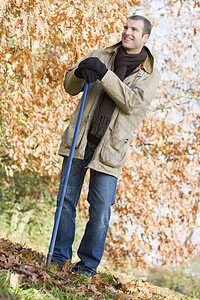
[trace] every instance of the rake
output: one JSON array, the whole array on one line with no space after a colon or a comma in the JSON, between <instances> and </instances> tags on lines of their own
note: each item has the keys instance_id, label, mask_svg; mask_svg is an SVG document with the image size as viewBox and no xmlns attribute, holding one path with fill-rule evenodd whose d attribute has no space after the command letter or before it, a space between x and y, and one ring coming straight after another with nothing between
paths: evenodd
<instances>
[{"instance_id":1,"label":"rake","mask_svg":"<svg viewBox=\"0 0 200 300\"><path fill-rule=\"evenodd\" d=\"M55 243L56 238L62 209L67 185L70 171L73 157L76 143L79 129L82 117L86 99L89 86L89 83L86 82L83 95L82 98L78 117L74 134L70 151L67 165L66 172L62 189L61 194L58 205L56 210L55 219L52 235L48 253L47 257L46 268L47 269L49 268L53 254Z\"/></svg>"}]
</instances>

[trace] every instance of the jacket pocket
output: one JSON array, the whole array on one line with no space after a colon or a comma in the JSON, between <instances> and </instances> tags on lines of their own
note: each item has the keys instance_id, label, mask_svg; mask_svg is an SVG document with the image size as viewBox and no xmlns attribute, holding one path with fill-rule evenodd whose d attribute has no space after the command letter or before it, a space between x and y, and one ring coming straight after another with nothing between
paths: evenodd
<instances>
[{"instance_id":1,"label":"jacket pocket","mask_svg":"<svg viewBox=\"0 0 200 300\"><path fill-rule=\"evenodd\" d=\"M100 153L100 161L105 164L111 167L122 167L125 163L127 158L128 152L128 145L132 138L132 135L122 127L118 127L117 131L116 128L114 129L109 128L109 131L107 137L104 142L104 144Z\"/></svg>"}]
</instances>

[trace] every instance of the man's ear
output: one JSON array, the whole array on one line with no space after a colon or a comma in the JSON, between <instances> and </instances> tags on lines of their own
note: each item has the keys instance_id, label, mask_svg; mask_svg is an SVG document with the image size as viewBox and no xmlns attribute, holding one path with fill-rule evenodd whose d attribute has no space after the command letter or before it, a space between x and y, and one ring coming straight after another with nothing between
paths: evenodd
<instances>
[{"instance_id":1,"label":"man's ear","mask_svg":"<svg viewBox=\"0 0 200 300\"><path fill-rule=\"evenodd\" d=\"M149 38L149 34L145 34L143 35L143 39L144 45L146 43Z\"/></svg>"}]
</instances>

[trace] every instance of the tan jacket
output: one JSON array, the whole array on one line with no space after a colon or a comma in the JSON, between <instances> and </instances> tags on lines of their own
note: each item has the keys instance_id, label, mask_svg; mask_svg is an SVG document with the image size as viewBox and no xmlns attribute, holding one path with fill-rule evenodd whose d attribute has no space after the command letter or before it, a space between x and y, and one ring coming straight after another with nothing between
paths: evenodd
<instances>
[{"instance_id":1,"label":"tan jacket","mask_svg":"<svg viewBox=\"0 0 200 300\"><path fill-rule=\"evenodd\" d=\"M121 43L116 44L103 50L95 50L85 57L98 57L107 66L108 71L100 82L98 79L95 83L89 85L88 92L83 114L78 136L74 154L75 158L83 159L85 149L87 142L87 136L90 125L96 106L103 94L104 89L115 102L116 106L109 125L101 141L98 146L88 167L114 176L119 178L123 166L127 158L129 142L132 140L134 131L138 126L148 111L160 79L159 71L154 66L154 60L148 48L146 47L148 55L138 72L133 73L125 78L123 82L119 79L113 71L114 67L114 60L117 50ZM68 156L70 151L80 105L80 103L71 117L70 124L63 134L61 144L59 150L60 155ZM78 63L67 71L64 82L64 87L67 93L71 95L76 95L84 89L85 80L75 77L74 72L78 65Z\"/></svg>"}]
</instances>

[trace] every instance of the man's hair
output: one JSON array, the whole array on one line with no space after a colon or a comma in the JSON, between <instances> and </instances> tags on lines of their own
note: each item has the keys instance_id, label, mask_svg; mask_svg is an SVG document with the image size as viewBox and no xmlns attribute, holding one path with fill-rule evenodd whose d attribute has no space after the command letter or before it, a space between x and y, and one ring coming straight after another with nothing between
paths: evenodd
<instances>
[{"instance_id":1,"label":"man's hair","mask_svg":"<svg viewBox=\"0 0 200 300\"><path fill-rule=\"evenodd\" d=\"M143 21L144 27L143 31L143 35L146 34L150 35L152 27L152 26L149 20L146 18L142 16L138 15L133 15L128 18L134 20L139 20Z\"/></svg>"}]
</instances>

